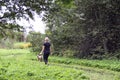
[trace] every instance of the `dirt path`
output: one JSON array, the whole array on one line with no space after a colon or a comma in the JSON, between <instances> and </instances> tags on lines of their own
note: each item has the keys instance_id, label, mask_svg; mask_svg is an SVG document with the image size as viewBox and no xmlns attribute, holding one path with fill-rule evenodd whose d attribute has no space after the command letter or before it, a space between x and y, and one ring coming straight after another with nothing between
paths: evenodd
<instances>
[{"instance_id":1,"label":"dirt path","mask_svg":"<svg viewBox=\"0 0 120 80\"><path fill-rule=\"evenodd\" d=\"M72 68L83 71L85 75L89 77L90 79L91 80L116 80L116 77L119 76L120 76L120 73L108 70L101 69L89 67L77 65L69 65L63 64L51 63L50 66L59 66L67 68Z\"/></svg>"}]
</instances>

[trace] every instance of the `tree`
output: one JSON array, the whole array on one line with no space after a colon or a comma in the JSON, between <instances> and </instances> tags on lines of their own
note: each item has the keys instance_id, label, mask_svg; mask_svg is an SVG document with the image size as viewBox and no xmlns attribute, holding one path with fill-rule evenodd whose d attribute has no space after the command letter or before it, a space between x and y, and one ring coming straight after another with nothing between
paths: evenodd
<instances>
[{"instance_id":1,"label":"tree","mask_svg":"<svg viewBox=\"0 0 120 80\"><path fill-rule=\"evenodd\" d=\"M64 55L64 51L65 53L67 49L71 50L72 52L73 45L72 47L73 43L72 44L73 40L74 33L72 36L70 32L72 31L73 33L74 31L71 25L72 25L73 21L73 19L72 19L74 15L71 13L74 12L74 8L75 8L74 4L74 0L68 0L68 3L67 0L65 0L65 2L61 0L58 0L60 1L56 1L53 5L50 6L52 6L54 10L49 10L51 11L47 12L45 17L44 18L44 19L46 23L49 28L49 33L46 35L50 36L51 41L52 41L55 48L55 54L60 55Z\"/></svg>"},{"instance_id":2,"label":"tree","mask_svg":"<svg viewBox=\"0 0 120 80\"><path fill-rule=\"evenodd\" d=\"M49 15L47 16L48 20L48 25L51 32L52 38L53 36L53 41L57 41L55 45L58 45L63 47L64 49L64 46L69 46L68 44L72 45L70 46L75 46L73 49L78 52L76 53L78 54L74 54L78 57L87 57L97 55L101 56L105 54L106 53L114 53L118 50L120 49L120 44L119 46L120 41L119 37L120 31L120 23L119 25L120 17L119 15L120 11L120 4L119 6L120 1L118 0L112 1L114 0L99 0L101 1L95 0L75 0L75 2L73 1L75 3L76 7L72 8L70 8L60 5L57 2L55 5L57 11L52 13L53 12L49 12ZM67 44L64 43L64 45L61 43L65 41ZM57 40L58 38L60 41L60 42Z\"/></svg>"},{"instance_id":3,"label":"tree","mask_svg":"<svg viewBox=\"0 0 120 80\"><path fill-rule=\"evenodd\" d=\"M9 37L13 39L15 32L22 31L23 33L24 28L23 30L22 26L16 25L18 24L5 23L4 24L0 23L1 24L0 27L0 34L1 38L5 38Z\"/></svg>"},{"instance_id":4,"label":"tree","mask_svg":"<svg viewBox=\"0 0 120 80\"><path fill-rule=\"evenodd\" d=\"M0 3L0 15L1 13L0 18L0 30L5 33L3 29L9 28L5 26L7 25L5 24L9 24L7 22L11 20L12 22L12 24L16 24L15 19L19 19L24 18L27 20L29 20L29 18L33 19L34 12L37 12L35 13L40 14L44 11L48 11L50 7L49 7L51 3L52 5L52 0L1 0ZM13 26L15 27L11 27L11 29L18 28L18 29L22 27L18 26Z\"/></svg>"},{"instance_id":5,"label":"tree","mask_svg":"<svg viewBox=\"0 0 120 80\"><path fill-rule=\"evenodd\" d=\"M119 44L120 42L119 35L116 34L120 34L119 32L120 30L120 23L119 25L120 18L118 13L120 12L119 10L120 8L119 4L120 2L119 0L114 1L112 0L107 1L107 0L96 1L94 0L86 0L86 2L84 1L83 3L82 1L78 4L84 4L82 5L83 9L82 12L84 12L85 16L84 16L86 20L85 21L83 24L86 24L82 27L84 28L83 30L86 36L87 36L84 40L82 44L84 45L82 46L81 47L82 53L87 55L83 55L86 56L87 56L91 54L92 55L98 53L96 54L105 53L115 53L119 48L120 50Z\"/></svg>"},{"instance_id":6,"label":"tree","mask_svg":"<svg viewBox=\"0 0 120 80\"><path fill-rule=\"evenodd\" d=\"M37 52L37 54L41 51L42 47L44 40L43 42L44 36L45 35L38 32L30 32L28 36L27 37L27 41L28 41L32 44L31 49L32 52Z\"/></svg>"}]
</instances>

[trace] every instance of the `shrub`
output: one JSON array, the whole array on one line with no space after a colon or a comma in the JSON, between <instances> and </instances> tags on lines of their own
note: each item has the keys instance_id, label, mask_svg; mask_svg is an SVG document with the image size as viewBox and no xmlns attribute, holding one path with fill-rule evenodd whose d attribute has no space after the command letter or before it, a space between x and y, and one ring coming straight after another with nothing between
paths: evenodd
<instances>
[{"instance_id":1,"label":"shrub","mask_svg":"<svg viewBox=\"0 0 120 80\"><path fill-rule=\"evenodd\" d=\"M63 53L63 56L68 57L73 57L73 56L75 52L73 50L67 49L69 50L65 50Z\"/></svg>"},{"instance_id":2,"label":"shrub","mask_svg":"<svg viewBox=\"0 0 120 80\"><path fill-rule=\"evenodd\" d=\"M29 40L32 46L31 47L31 51L34 52L40 52L42 47L44 35L36 32L30 32L29 36Z\"/></svg>"},{"instance_id":3,"label":"shrub","mask_svg":"<svg viewBox=\"0 0 120 80\"><path fill-rule=\"evenodd\" d=\"M21 42L20 43L16 43L14 44L14 48L23 49L24 49L28 48L32 46L32 44L28 42L27 43Z\"/></svg>"},{"instance_id":4,"label":"shrub","mask_svg":"<svg viewBox=\"0 0 120 80\"><path fill-rule=\"evenodd\" d=\"M6 39L4 40L3 38L0 42L0 48L9 48L9 49L13 48L13 46L14 40L10 39Z\"/></svg>"}]
</instances>

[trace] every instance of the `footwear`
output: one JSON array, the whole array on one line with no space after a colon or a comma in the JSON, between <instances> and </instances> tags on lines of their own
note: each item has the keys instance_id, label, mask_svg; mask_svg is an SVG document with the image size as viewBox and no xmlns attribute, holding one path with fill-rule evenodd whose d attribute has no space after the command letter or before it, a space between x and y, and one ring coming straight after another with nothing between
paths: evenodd
<instances>
[{"instance_id":1,"label":"footwear","mask_svg":"<svg viewBox=\"0 0 120 80\"><path fill-rule=\"evenodd\" d=\"M47 65L47 62L44 63Z\"/></svg>"}]
</instances>

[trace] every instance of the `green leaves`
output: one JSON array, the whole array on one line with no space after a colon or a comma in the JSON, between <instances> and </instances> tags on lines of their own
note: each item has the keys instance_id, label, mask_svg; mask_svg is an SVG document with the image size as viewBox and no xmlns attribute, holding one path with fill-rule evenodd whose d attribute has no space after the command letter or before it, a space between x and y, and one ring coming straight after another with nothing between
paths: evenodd
<instances>
[{"instance_id":1,"label":"green leaves","mask_svg":"<svg viewBox=\"0 0 120 80\"><path fill-rule=\"evenodd\" d=\"M48 12L47 16L45 16L46 18L46 22L48 27L51 32L50 36L51 36L54 45L56 49L56 51L60 52L61 55L63 55L63 49L67 50L71 49L76 51L75 55L78 57L85 58L91 57L97 54L99 58L102 58L102 55L105 53L114 53L118 50L120 49L119 45L120 41L119 37L120 28L118 28L120 25L119 23L120 19L119 15L120 11L119 10L120 6L118 4L120 1L118 0L115 1L111 0L74 0L76 1L70 0L56 0L53 7L57 9L56 11Z\"/></svg>"},{"instance_id":2,"label":"green leaves","mask_svg":"<svg viewBox=\"0 0 120 80\"><path fill-rule=\"evenodd\" d=\"M58 5L59 3L59 5L64 7L65 8L69 8L69 9L73 7L74 7L74 0L58 0L56 1Z\"/></svg>"},{"instance_id":3,"label":"green leaves","mask_svg":"<svg viewBox=\"0 0 120 80\"><path fill-rule=\"evenodd\" d=\"M32 45L31 50L32 52L36 52L37 54L41 52L40 51L42 50L42 47L44 42L43 39L44 41L43 37L44 39L44 34L40 34L39 32L30 32L30 34L28 36L28 40Z\"/></svg>"}]
</instances>

